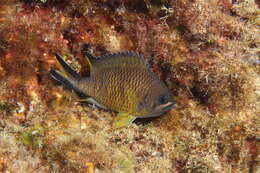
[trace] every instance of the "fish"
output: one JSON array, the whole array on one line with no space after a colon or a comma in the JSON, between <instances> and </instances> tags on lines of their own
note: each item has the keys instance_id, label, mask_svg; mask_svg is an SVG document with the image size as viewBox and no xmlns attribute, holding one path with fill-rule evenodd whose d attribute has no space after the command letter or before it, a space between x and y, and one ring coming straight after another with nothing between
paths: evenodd
<instances>
[{"instance_id":1,"label":"fish","mask_svg":"<svg viewBox=\"0 0 260 173\"><path fill-rule=\"evenodd\" d=\"M117 114L112 123L112 128L118 128L127 126L133 122L137 118L146 118L159 116L177 106L175 99L171 91L157 75L152 71L150 66L142 55L133 51L125 51L127 52L110 53L96 57L85 51L84 56L89 64L90 68L90 75L84 78L68 65L60 54L56 53L55 55L58 62L62 67L64 72L52 68L50 73L53 78L69 89L73 90L77 93L85 97L79 101L95 105L100 108L117 112Z\"/></svg>"}]
</instances>

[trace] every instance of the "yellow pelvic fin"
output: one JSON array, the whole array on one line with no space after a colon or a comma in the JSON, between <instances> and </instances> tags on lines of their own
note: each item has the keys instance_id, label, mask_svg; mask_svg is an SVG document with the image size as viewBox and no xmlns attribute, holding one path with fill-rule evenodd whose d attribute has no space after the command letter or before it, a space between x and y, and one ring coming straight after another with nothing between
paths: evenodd
<instances>
[{"instance_id":1,"label":"yellow pelvic fin","mask_svg":"<svg viewBox=\"0 0 260 173\"><path fill-rule=\"evenodd\" d=\"M118 113L116 117L114 118L112 126L114 129L129 125L131 123L136 119L136 117L131 115L127 113Z\"/></svg>"}]
</instances>

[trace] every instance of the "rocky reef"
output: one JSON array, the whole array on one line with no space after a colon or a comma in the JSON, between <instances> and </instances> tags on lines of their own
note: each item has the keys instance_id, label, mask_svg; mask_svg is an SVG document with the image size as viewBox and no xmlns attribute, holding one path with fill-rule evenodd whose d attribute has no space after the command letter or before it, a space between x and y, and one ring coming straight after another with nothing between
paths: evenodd
<instances>
[{"instance_id":1,"label":"rocky reef","mask_svg":"<svg viewBox=\"0 0 260 173\"><path fill-rule=\"evenodd\" d=\"M116 173L124 172L153 173L246 173L255 173L260 172L260 30L260 4L258 0L119 0L0 0L0 172L7 173L53 172ZM87 50L98 56L110 52L133 50L143 54L151 65L152 70L166 83L176 97L178 107L162 116L155 118L138 120L130 126L115 130L110 127L116 113L80 104L77 95L61 86L51 78L49 72L52 67L59 68L53 53L60 52L65 56L67 62L83 75L88 75L89 67L82 53Z\"/></svg>"}]
</instances>

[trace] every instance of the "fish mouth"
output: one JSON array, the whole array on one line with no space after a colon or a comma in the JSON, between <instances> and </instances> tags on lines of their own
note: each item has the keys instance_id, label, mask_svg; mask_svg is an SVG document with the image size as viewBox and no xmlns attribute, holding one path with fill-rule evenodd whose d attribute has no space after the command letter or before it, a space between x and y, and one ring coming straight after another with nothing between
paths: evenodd
<instances>
[{"instance_id":1,"label":"fish mouth","mask_svg":"<svg viewBox=\"0 0 260 173\"><path fill-rule=\"evenodd\" d=\"M165 110L166 111L170 109L174 108L178 105L174 102L169 102L165 104L162 110L164 111Z\"/></svg>"},{"instance_id":2,"label":"fish mouth","mask_svg":"<svg viewBox=\"0 0 260 173\"><path fill-rule=\"evenodd\" d=\"M159 113L162 114L178 106L177 105L177 104L173 102L168 104L167 102L166 106L165 104L163 108L161 108L161 110L157 112L161 112Z\"/></svg>"},{"instance_id":3,"label":"fish mouth","mask_svg":"<svg viewBox=\"0 0 260 173\"><path fill-rule=\"evenodd\" d=\"M159 107L159 110L158 111L154 111L156 112L149 115L141 116L137 116L137 118L148 118L155 117L159 116L173 108L177 107L177 104L174 102L169 102L163 105L160 105L163 107Z\"/></svg>"}]
</instances>

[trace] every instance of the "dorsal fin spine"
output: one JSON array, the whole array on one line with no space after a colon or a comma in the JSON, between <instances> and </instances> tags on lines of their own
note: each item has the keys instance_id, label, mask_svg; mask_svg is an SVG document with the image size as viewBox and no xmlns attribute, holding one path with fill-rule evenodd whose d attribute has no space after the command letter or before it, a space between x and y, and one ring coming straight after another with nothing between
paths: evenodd
<instances>
[{"instance_id":1,"label":"dorsal fin spine","mask_svg":"<svg viewBox=\"0 0 260 173\"><path fill-rule=\"evenodd\" d=\"M99 70L102 69L110 67L119 67L122 65L127 66L127 64L131 66L136 66L142 68L146 68L148 67L143 56L138 53L131 51L127 51L125 52L121 52L112 54L110 53L96 57L95 57L88 53L85 53L86 57L90 60L88 60L89 64L90 62L91 70L92 75L94 72Z\"/></svg>"}]
</instances>

